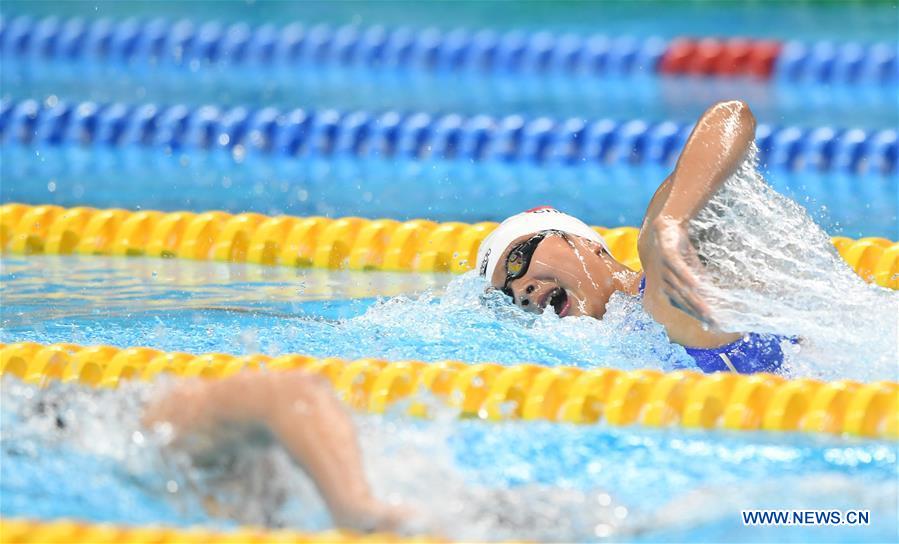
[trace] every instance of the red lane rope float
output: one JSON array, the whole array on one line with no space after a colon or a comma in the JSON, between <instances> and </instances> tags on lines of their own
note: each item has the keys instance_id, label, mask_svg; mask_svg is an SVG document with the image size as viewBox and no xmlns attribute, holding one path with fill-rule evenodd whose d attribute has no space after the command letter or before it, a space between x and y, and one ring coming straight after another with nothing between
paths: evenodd
<instances>
[{"instance_id":1,"label":"red lane rope float","mask_svg":"<svg viewBox=\"0 0 899 544\"><path fill-rule=\"evenodd\" d=\"M781 50L781 43L774 41L737 38L725 40L710 38L697 39L687 38L679 38L672 41L659 63L658 69L662 74L679 75L683 74L711 76L751 76L764 80L771 79L776 62Z\"/></svg>"}]
</instances>

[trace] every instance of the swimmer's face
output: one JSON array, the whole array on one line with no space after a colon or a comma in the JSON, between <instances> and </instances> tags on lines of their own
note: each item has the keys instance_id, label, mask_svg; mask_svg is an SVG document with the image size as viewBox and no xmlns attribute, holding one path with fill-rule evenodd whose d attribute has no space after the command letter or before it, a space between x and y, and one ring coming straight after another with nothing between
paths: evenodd
<instances>
[{"instance_id":1,"label":"swimmer's face","mask_svg":"<svg viewBox=\"0 0 899 544\"><path fill-rule=\"evenodd\" d=\"M515 304L528 311L539 313L549 306L560 317L585 315L600 318L604 315L607 302L616 289L613 277L616 261L597 243L578 236L550 231L533 247L534 235L525 236L514 240L502 255L491 279L492 286L498 289L508 288L506 294L512 294ZM522 254L522 250L533 249L526 272L521 277L511 280L506 286L507 270L510 263L513 268L521 262L514 257ZM509 264L509 254L516 254Z\"/></svg>"}]
</instances>

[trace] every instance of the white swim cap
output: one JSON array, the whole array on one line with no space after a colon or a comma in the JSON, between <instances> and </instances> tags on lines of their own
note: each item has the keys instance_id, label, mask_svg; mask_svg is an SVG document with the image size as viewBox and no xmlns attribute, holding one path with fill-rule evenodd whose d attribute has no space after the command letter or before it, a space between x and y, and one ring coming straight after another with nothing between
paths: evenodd
<instances>
[{"instance_id":1,"label":"white swim cap","mask_svg":"<svg viewBox=\"0 0 899 544\"><path fill-rule=\"evenodd\" d=\"M574 235L580 236L599 243L608 252L608 247L601 235L579 219L548 206L544 206L529 210L507 218L489 235L480 243L477 259L480 275L490 279L503 253L514 240L527 235L549 230L555 230Z\"/></svg>"}]
</instances>

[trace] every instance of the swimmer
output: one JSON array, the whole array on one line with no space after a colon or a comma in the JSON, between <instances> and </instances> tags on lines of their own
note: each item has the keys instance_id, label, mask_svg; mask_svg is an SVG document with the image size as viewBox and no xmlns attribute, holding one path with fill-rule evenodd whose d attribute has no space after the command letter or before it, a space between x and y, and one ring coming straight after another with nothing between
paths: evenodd
<instances>
[{"instance_id":1,"label":"swimmer","mask_svg":"<svg viewBox=\"0 0 899 544\"><path fill-rule=\"evenodd\" d=\"M182 381L147 406L142 421L145 426L158 431L171 431L171 446L196 455L213 454L227 442L247 442L260 431L278 441L298 464L308 473L326 504L336 526L364 531L396 531L408 516L405 510L379 501L373 495L364 474L359 445L352 421L323 378L300 371L275 372L247 371L223 379Z\"/></svg>"},{"instance_id":2,"label":"swimmer","mask_svg":"<svg viewBox=\"0 0 899 544\"><path fill-rule=\"evenodd\" d=\"M704 372L728 371L744 373L776 371L782 363L781 336L725 332L717 329L709 307L699 293L701 262L689 238L688 224L743 162L754 140L755 118L747 105L739 100L715 104L701 116L683 149L673 172L657 189L648 207L638 239L638 251L644 272L634 271L612 257L603 238L580 220L549 207L536 208L506 219L480 244L477 263L482 276L526 311L541 312L549 306L560 316L589 316L602 319L611 295L618 291L641 297L644 309L665 328L670 340L685 347L687 352Z\"/></svg>"}]
</instances>

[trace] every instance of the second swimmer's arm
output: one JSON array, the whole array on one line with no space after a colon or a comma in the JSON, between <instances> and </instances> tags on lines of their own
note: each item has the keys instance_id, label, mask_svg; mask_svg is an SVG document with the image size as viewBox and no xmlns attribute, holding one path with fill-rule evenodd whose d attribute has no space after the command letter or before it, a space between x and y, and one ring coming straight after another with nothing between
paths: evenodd
<instances>
[{"instance_id":1,"label":"second swimmer's arm","mask_svg":"<svg viewBox=\"0 0 899 544\"><path fill-rule=\"evenodd\" d=\"M222 436L221 429L236 425L240 427L261 425L267 428L312 478L328 506L337 525L365 530L395 528L400 522L400 512L377 501L372 495L364 473L355 429L346 411L320 377L297 371L273 372L254 371L241 373L224 379L187 381L179 383L163 397L150 405L144 414L143 423L149 426L165 422L172 426L176 441L193 435L206 436Z\"/></svg>"}]
</instances>

